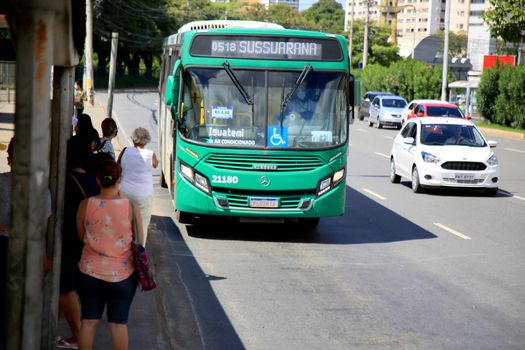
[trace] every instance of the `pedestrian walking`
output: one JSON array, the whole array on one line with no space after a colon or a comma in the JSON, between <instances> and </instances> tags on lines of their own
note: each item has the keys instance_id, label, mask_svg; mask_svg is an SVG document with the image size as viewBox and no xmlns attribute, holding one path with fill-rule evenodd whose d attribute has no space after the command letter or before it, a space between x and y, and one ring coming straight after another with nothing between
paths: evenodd
<instances>
[{"instance_id":1,"label":"pedestrian walking","mask_svg":"<svg viewBox=\"0 0 525 350\"><path fill-rule=\"evenodd\" d=\"M77 80L74 84L74 111L77 118L83 113L84 107L84 101L87 101L87 95L83 90L81 82Z\"/></svg>"},{"instance_id":2,"label":"pedestrian walking","mask_svg":"<svg viewBox=\"0 0 525 350\"><path fill-rule=\"evenodd\" d=\"M59 308L61 313L66 320L71 330L71 336L67 338L58 338L56 346L59 348L65 348L74 349L78 348L78 337L80 330L81 322L80 305L77 294L79 273L80 273L78 266L83 248L83 244L79 237L76 225L76 217L78 208L82 200L95 195L99 194L100 190L94 175L85 171L82 167L84 163L84 149L80 142L73 140L73 142L69 142L66 156L67 170L65 180L65 187L64 208L62 232L62 251L60 281Z\"/></svg>"},{"instance_id":3,"label":"pedestrian walking","mask_svg":"<svg viewBox=\"0 0 525 350\"><path fill-rule=\"evenodd\" d=\"M144 234L144 242L146 242L151 215L153 188L152 168L156 168L159 164L155 153L151 150L144 148L151 140L151 136L147 129L140 127L133 130L132 137L133 147L127 147L123 149L119 158L122 169L122 176L121 193L132 200L138 205L142 219L142 227Z\"/></svg>"},{"instance_id":4,"label":"pedestrian walking","mask_svg":"<svg viewBox=\"0 0 525 350\"><path fill-rule=\"evenodd\" d=\"M141 231L141 219L138 209L133 214L130 200L119 195L121 168L115 161L105 161L97 171L96 175L97 181L101 188L100 194L81 201L77 215L77 228L84 245L79 266L80 271L79 288L82 320L79 336L79 348L88 350L92 349L97 327L102 316L105 307L107 307L107 316L112 342L112 349L128 349L128 331L127 324L130 307L136 291L137 279L133 262L132 251L133 232L132 227L134 214L137 220L139 231ZM139 238L144 236L139 232Z\"/></svg>"}]
</instances>

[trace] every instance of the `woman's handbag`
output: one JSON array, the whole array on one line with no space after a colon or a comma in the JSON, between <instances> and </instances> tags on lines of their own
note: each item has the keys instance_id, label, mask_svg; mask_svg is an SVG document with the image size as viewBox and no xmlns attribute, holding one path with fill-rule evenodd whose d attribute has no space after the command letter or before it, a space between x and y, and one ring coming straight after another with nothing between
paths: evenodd
<instances>
[{"instance_id":1,"label":"woman's handbag","mask_svg":"<svg viewBox=\"0 0 525 350\"><path fill-rule=\"evenodd\" d=\"M132 243L132 250L134 263L136 270L138 274L138 280L141 287L142 291L146 291L154 289L157 287L153 274L153 272L150 266L146 250L140 243L138 226L133 202L130 199L133 221L132 227L134 240Z\"/></svg>"}]
</instances>

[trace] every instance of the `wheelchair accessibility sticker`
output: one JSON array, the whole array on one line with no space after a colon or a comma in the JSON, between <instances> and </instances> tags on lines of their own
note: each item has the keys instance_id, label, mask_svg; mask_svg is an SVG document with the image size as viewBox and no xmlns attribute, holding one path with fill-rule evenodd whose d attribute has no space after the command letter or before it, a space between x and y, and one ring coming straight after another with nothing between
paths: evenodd
<instances>
[{"instance_id":1,"label":"wheelchair accessibility sticker","mask_svg":"<svg viewBox=\"0 0 525 350\"><path fill-rule=\"evenodd\" d=\"M267 146L270 147L288 147L288 128L287 126L283 126L282 128L279 126L268 126Z\"/></svg>"}]
</instances>

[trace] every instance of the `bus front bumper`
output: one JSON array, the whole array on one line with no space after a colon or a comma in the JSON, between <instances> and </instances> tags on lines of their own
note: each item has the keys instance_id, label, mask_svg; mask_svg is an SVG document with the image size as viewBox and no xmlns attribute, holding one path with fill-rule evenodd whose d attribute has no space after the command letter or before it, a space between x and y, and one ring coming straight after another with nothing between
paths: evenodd
<instances>
[{"instance_id":1,"label":"bus front bumper","mask_svg":"<svg viewBox=\"0 0 525 350\"><path fill-rule=\"evenodd\" d=\"M326 193L318 197L314 194L292 195L280 195L274 196L270 194L266 195L234 194L213 191L211 196L192 186L187 183L179 183L176 189L177 197L187 199L183 201L177 201L176 206L177 210L198 216L201 215L218 216L241 217L282 218L311 218L343 215L345 206L345 185L344 180Z\"/></svg>"}]
</instances>

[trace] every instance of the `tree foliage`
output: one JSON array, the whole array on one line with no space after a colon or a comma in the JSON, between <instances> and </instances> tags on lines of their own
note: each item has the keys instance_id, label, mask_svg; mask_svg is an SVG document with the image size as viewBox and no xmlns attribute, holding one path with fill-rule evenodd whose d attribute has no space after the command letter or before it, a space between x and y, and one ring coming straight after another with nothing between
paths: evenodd
<instances>
[{"instance_id":1,"label":"tree foliage","mask_svg":"<svg viewBox=\"0 0 525 350\"><path fill-rule=\"evenodd\" d=\"M509 0L489 0L491 7L483 14L483 18L490 28L491 34L495 37L499 37L508 42L519 44L525 42L525 8L523 1Z\"/></svg>"},{"instance_id":2,"label":"tree foliage","mask_svg":"<svg viewBox=\"0 0 525 350\"><path fill-rule=\"evenodd\" d=\"M479 86L477 93L478 105L478 110L483 117L492 122L503 125L516 128L525 128L525 105L520 102L525 100L525 65L519 65L515 67L508 65L498 64L493 67L484 71Z\"/></svg>"},{"instance_id":3,"label":"tree foliage","mask_svg":"<svg viewBox=\"0 0 525 350\"><path fill-rule=\"evenodd\" d=\"M320 31L339 34L343 32L344 28L344 20L345 14L341 4L333 0L320 0L315 3L308 9L301 13L305 20L311 23L312 27Z\"/></svg>"},{"instance_id":4,"label":"tree foliage","mask_svg":"<svg viewBox=\"0 0 525 350\"><path fill-rule=\"evenodd\" d=\"M490 121L494 121L495 111L495 102L497 97L499 93L499 83L500 73L502 68L498 65L497 65L485 70L482 76L478 87L477 96L477 107L480 114L485 118Z\"/></svg>"},{"instance_id":5,"label":"tree foliage","mask_svg":"<svg viewBox=\"0 0 525 350\"><path fill-rule=\"evenodd\" d=\"M389 29L378 26L376 22L371 22L369 28L369 40L368 63L376 63L386 66L388 66L401 58L398 53L399 48L388 42L388 38L390 34ZM355 68L358 63L362 63L363 59L364 41L364 31L365 25L363 20L359 19L354 21L353 25L352 48L352 63Z\"/></svg>"},{"instance_id":6,"label":"tree foliage","mask_svg":"<svg viewBox=\"0 0 525 350\"><path fill-rule=\"evenodd\" d=\"M454 57L467 57L468 35L464 32L460 32L456 33L451 31L449 34L449 56ZM439 31L434 35L440 38L441 42L440 47L438 51L439 53L443 54L444 42L444 31Z\"/></svg>"},{"instance_id":7,"label":"tree foliage","mask_svg":"<svg viewBox=\"0 0 525 350\"><path fill-rule=\"evenodd\" d=\"M418 98L436 99L440 96L442 73L442 66L429 66L422 62L416 61L409 59L397 61L388 68L378 64L369 64L363 71L361 75L362 92L371 91L386 91L403 97L407 100Z\"/></svg>"}]
</instances>

